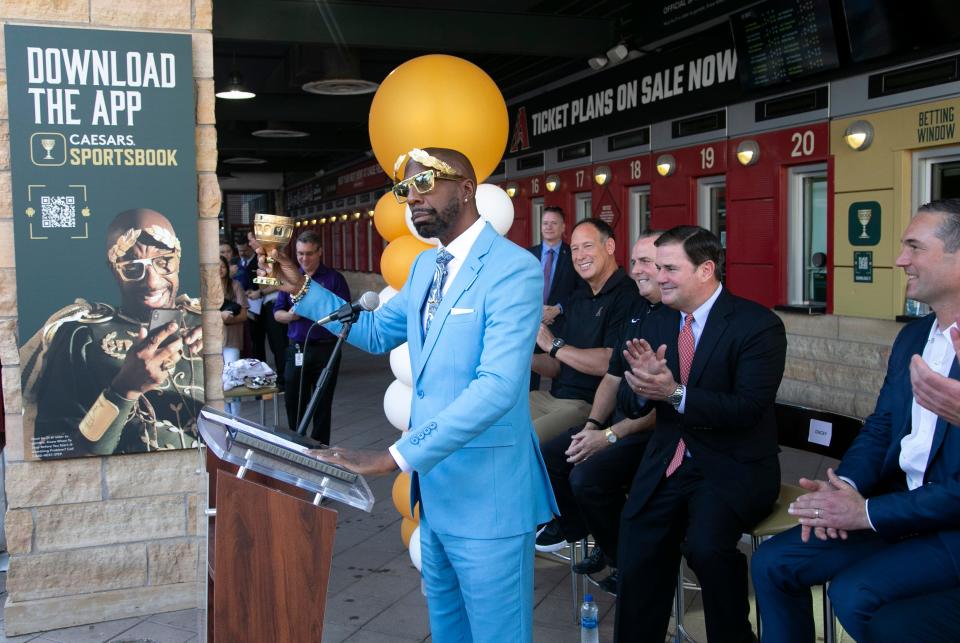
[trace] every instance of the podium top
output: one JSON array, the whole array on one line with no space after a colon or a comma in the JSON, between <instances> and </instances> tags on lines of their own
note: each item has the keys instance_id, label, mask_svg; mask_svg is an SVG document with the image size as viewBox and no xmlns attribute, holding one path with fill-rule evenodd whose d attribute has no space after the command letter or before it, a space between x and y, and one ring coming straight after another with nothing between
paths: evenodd
<instances>
[{"instance_id":1,"label":"podium top","mask_svg":"<svg viewBox=\"0 0 960 643\"><path fill-rule=\"evenodd\" d=\"M258 424L231 415L209 407L203 407L198 420L198 428L205 443L221 459L311 492L369 512L374 505L374 498L364 478L360 475L338 466L321 461L310 454L308 447L289 440Z\"/></svg>"}]
</instances>

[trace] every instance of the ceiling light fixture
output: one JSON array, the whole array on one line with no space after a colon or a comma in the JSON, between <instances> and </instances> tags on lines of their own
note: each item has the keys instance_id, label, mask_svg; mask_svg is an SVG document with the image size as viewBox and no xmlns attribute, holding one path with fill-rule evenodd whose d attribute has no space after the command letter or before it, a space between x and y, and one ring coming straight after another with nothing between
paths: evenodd
<instances>
[{"instance_id":1,"label":"ceiling light fixture","mask_svg":"<svg viewBox=\"0 0 960 643\"><path fill-rule=\"evenodd\" d=\"M250 91L244 86L241 75L238 70L231 73L227 83L221 91L215 94L217 98L233 100L253 99L256 95L254 92Z\"/></svg>"},{"instance_id":2,"label":"ceiling light fixture","mask_svg":"<svg viewBox=\"0 0 960 643\"><path fill-rule=\"evenodd\" d=\"M361 79L349 78L338 78L334 79L326 79L307 82L302 85L302 90L308 93L333 96L360 95L372 93L376 91L379 87L378 83Z\"/></svg>"},{"instance_id":3,"label":"ceiling light fixture","mask_svg":"<svg viewBox=\"0 0 960 643\"><path fill-rule=\"evenodd\" d=\"M617 64L623 61L628 57L629 49L624 44L620 43L607 51L606 56L610 64Z\"/></svg>"},{"instance_id":4,"label":"ceiling light fixture","mask_svg":"<svg viewBox=\"0 0 960 643\"><path fill-rule=\"evenodd\" d=\"M758 162L760 154L759 146L756 141L748 139L740 142L736 149L736 157L739 163L743 166L751 166Z\"/></svg>"},{"instance_id":5,"label":"ceiling light fixture","mask_svg":"<svg viewBox=\"0 0 960 643\"><path fill-rule=\"evenodd\" d=\"M266 159L239 156L226 159L222 162L237 165L261 165L267 163Z\"/></svg>"},{"instance_id":6,"label":"ceiling light fixture","mask_svg":"<svg viewBox=\"0 0 960 643\"><path fill-rule=\"evenodd\" d=\"M310 133L304 131L276 126L272 128L269 124L268 127L251 132L252 136L264 138L276 138L280 139L309 137Z\"/></svg>"},{"instance_id":7,"label":"ceiling light fixture","mask_svg":"<svg viewBox=\"0 0 960 643\"><path fill-rule=\"evenodd\" d=\"M588 59L588 64L591 69L595 70L599 70L605 67L609 63L608 59L604 56L595 56Z\"/></svg>"}]
</instances>

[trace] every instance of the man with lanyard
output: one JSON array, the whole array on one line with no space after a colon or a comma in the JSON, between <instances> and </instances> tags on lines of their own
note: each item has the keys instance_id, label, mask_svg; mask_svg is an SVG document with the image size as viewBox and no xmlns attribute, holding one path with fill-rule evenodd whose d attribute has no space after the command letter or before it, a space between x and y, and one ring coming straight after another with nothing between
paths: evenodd
<instances>
[{"instance_id":1,"label":"man with lanyard","mask_svg":"<svg viewBox=\"0 0 960 643\"><path fill-rule=\"evenodd\" d=\"M294 431L299 424L316 384L334 349L336 337L324 327L312 327L312 321L291 311L292 303L290 295L281 291L272 310L276 321L288 325L288 343L284 365L285 403L289 428ZM318 233L308 230L299 235L296 242L296 254L301 273L345 300L350 300L349 288L342 274L324 265L321 261L321 240ZM315 411L310 437L326 445L330 442L332 403L340 365L338 359Z\"/></svg>"}]
</instances>

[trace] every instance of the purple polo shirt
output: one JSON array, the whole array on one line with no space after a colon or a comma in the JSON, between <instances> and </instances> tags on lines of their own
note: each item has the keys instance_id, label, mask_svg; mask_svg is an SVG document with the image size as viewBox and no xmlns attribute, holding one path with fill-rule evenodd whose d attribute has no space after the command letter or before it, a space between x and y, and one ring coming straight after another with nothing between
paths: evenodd
<instances>
[{"instance_id":1,"label":"purple polo shirt","mask_svg":"<svg viewBox=\"0 0 960 643\"><path fill-rule=\"evenodd\" d=\"M348 284L342 274L335 270L327 267L322 262L311 277L313 281L327 289L346 301L351 301ZM307 334L313 321L306 318L301 318L288 324L288 337L291 343L295 343L304 346ZM317 326L310 333L310 343L325 342L332 342L336 340L336 336L324 328ZM274 310L289 310L292 306L291 297L288 293L281 291L278 296L274 306Z\"/></svg>"}]
</instances>

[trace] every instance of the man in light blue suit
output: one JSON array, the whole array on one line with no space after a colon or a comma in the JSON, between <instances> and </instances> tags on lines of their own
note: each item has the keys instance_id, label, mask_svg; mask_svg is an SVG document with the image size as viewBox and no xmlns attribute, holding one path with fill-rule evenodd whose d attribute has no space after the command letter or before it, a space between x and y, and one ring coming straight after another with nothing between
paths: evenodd
<instances>
[{"instance_id":1,"label":"man in light blue suit","mask_svg":"<svg viewBox=\"0 0 960 643\"><path fill-rule=\"evenodd\" d=\"M470 161L459 152L443 149L412 150L408 155L404 179L394 186L394 194L409 205L418 234L440 239L441 247L419 254L401 291L377 311L360 314L347 341L365 350L382 354L408 341L414 383L410 430L387 451L332 449L318 455L363 474L385 474L400 468L412 472L412 504L420 500L422 565L433 639L436 643L480 641L532 641L533 547L536 524L548 521L557 510L530 417L527 391L532 351L541 315L543 281L540 266L530 253L503 238L479 217L475 201L477 182ZM282 269L283 288L294 295L296 314L317 320L345 302L316 284L309 284L286 257L274 255ZM338 323L327 327L338 333Z\"/></svg>"},{"instance_id":2,"label":"man in light blue suit","mask_svg":"<svg viewBox=\"0 0 960 643\"><path fill-rule=\"evenodd\" d=\"M906 297L930 304L933 314L905 325L892 346L886 376L874 410L835 472L828 468L828 481L800 480L808 492L789 507L801 525L766 542L752 558L752 572L762 620L764 641L807 643L816 640L809 586L830 581L828 592L837 615L847 632L857 641L872 641L873 619L888 605L912 605L914 620L927 618L916 597L960 590L960 427L956 409L956 382L959 378L957 321L960 317L960 199L948 199L921 206L901 238L902 249L896 263L907 275ZM907 626L906 640L926 640Z\"/></svg>"}]
</instances>

